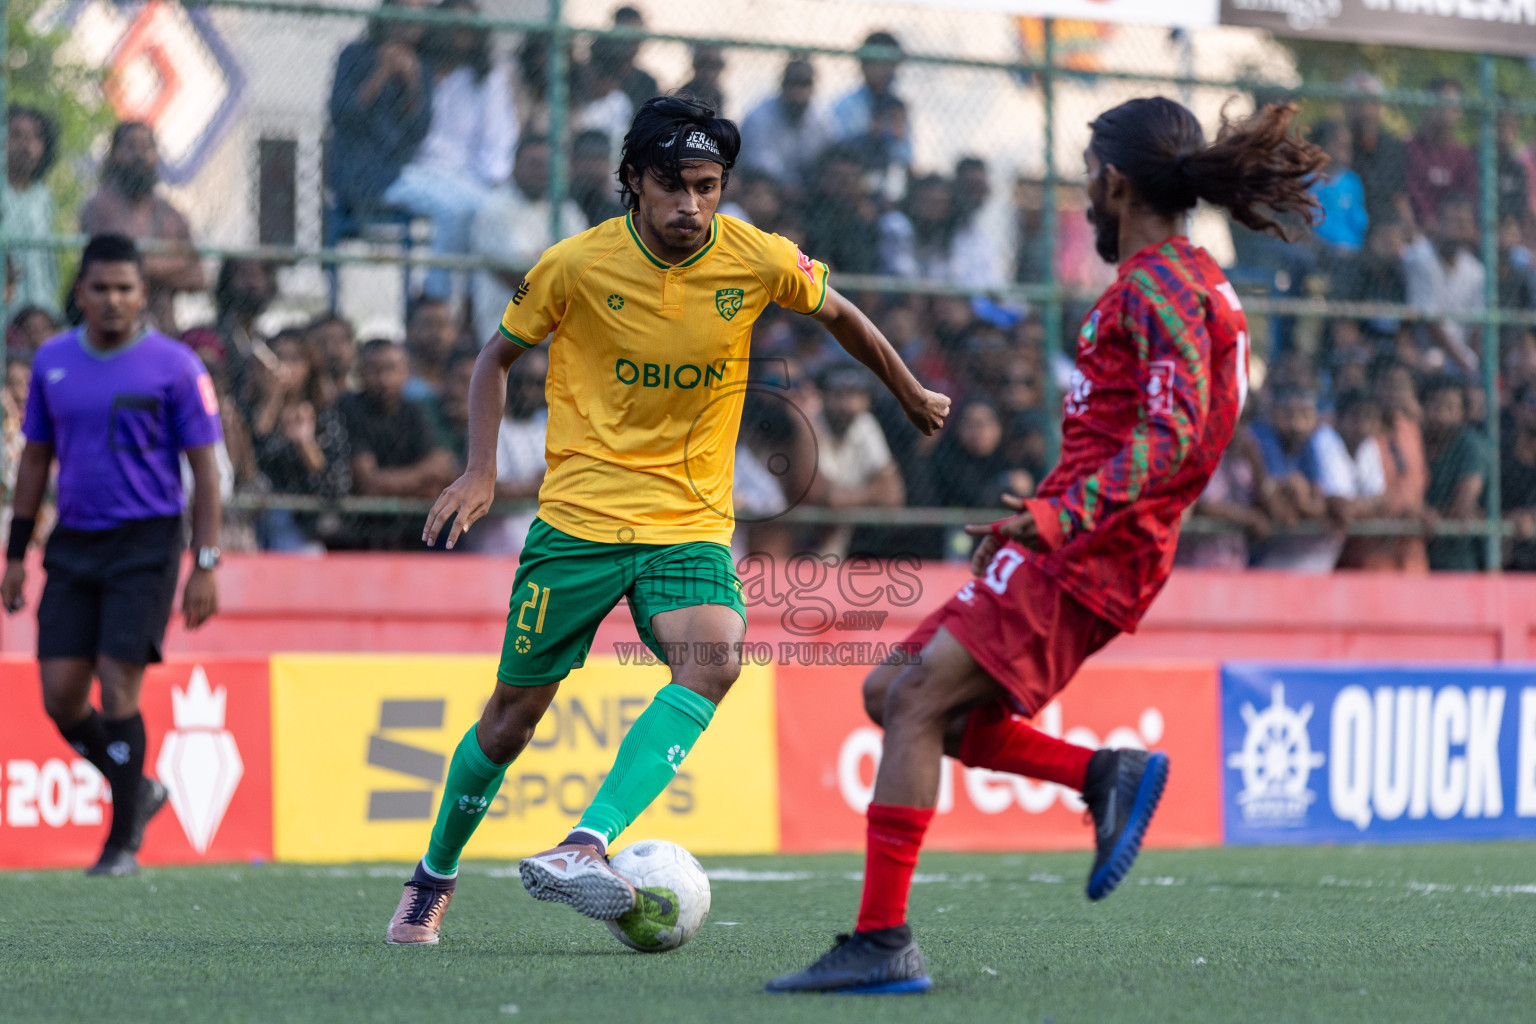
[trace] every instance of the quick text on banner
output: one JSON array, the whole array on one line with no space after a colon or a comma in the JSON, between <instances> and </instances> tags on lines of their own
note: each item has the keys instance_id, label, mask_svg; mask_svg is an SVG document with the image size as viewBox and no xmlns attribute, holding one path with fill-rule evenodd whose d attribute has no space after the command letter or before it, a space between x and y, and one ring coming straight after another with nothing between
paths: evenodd
<instances>
[{"instance_id":1,"label":"quick text on banner","mask_svg":"<svg viewBox=\"0 0 1536 1024\"><path fill-rule=\"evenodd\" d=\"M1355 685L1342 688L1332 706L1329 794L1333 814L1365 830L1375 818L1387 821L1407 819L1498 818L1505 813L1499 749L1507 698L1505 687L1414 686L1382 687L1371 690ZM1517 741L1516 816L1536 817L1536 688L1521 689Z\"/></svg>"}]
</instances>

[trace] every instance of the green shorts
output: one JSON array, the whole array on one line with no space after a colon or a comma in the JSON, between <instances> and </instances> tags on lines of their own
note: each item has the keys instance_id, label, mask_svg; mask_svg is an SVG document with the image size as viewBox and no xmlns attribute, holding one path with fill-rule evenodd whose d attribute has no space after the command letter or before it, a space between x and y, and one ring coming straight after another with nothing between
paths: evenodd
<instances>
[{"instance_id":1,"label":"green shorts","mask_svg":"<svg viewBox=\"0 0 1536 1024\"><path fill-rule=\"evenodd\" d=\"M664 652L649 626L653 615L708 603L733 607L745 620L745 605L728 546L713 541L671 544L603 543L577 539L536 518L529 531L514 582L503 648L497 674L501 683L533 687L558 681L583 664L600 623L622 596L628 603L639 636L652 651L665 660Z\"/></svg>"}]
</instances>

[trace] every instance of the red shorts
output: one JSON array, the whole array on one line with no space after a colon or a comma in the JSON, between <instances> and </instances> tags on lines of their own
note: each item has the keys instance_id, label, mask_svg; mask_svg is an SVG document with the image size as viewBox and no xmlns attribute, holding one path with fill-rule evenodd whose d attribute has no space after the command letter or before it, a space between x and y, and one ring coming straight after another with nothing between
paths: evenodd
<instances>
[{"instance_id":1,"label":"red shorts","mask_svg":"<svg viewBox=\"0 0 1536 1024\"><path fill-rule=\"evenodd\" d=\"M942 625L953 635L982 668L1008 691L1017 712L1032 717L1066 686L1083 662L1120 633L1118 629L1086 608L1062 588L1056 579L1040 571L1022 547L1010 543L999 551L983 576L967 582L950 600L930 614L901 645L915 651L924 647Z\"/></svg>"}]
</instances>

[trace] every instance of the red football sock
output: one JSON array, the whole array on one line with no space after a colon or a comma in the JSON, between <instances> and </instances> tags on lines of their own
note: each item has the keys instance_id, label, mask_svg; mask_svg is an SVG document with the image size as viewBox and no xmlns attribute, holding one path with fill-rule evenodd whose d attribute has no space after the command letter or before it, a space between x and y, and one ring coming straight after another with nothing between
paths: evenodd
<instances>
[{"instance_id":1,"label":"red football sock","mask_svg":"<svg viewBox=\"0 0 1536 1024\"><path fill-rule=\"evenodd\" d=\"M919 808L871 803L868 808L867 849L863 893L857 925L859 932L899 926L905 922L911 882L924 836L935 812L934 808Z\"/></svg>"},{"instance_id":2,"label":"red football sock","mask_svg":"<svg viewBox=\"0 0 1536 1024\"><path fill-rule=\"evenodd\" d=\"M968 719L958 758L963 765L1020 775L1060 784L1080 792L1084 787L1089 763L1094 751L1048 735L1012 715L1005 705L999 701L973 711Z\"/></svg>"}]
</instances>

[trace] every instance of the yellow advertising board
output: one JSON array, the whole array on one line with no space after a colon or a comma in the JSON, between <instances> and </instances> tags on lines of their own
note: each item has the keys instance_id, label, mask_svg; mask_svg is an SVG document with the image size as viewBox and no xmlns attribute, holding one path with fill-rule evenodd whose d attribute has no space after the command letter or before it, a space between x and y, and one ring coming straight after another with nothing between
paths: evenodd
<instances>
[{"instance_id":1,"label":"yellow advertising board","mask_svg":"<svg viewBox=\"0 0 1536 1024\"><path fill-rule=\"evenodd\" d=\"M287 861L415 860L425 849L453 749L480 712L495 684L495 656L275 655L271 663L275 858ZM613 656L595 656L566 679L528 748L510 767L497 797L465 852L466 857L510 858L537 852L561 840L598 789L626 732L670 675L664 665L621 665ZM777 745L772 667L748 665L670 786L615 845L644 838L668 838L699 854L776 852L779 838Z\"/></svg>"}]
</instances>

